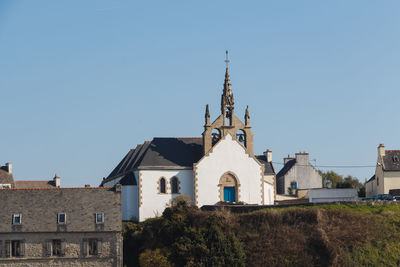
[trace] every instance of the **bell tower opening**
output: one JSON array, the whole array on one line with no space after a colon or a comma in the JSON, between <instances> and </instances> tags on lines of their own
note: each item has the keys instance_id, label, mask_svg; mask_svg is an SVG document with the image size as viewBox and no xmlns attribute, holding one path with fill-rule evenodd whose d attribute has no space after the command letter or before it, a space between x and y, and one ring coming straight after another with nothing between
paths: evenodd
<instances>
[{"instance_id":1,"label":"bell tower opening","mask_svg":"<svg viewBox=\"0 0 400 267\"><path fill-rule=\"evenodd\" d=\"M245 147L246 147L246 133L241 129L236 132L236 137L237 141Z\"/></svg>"}]
</instances>

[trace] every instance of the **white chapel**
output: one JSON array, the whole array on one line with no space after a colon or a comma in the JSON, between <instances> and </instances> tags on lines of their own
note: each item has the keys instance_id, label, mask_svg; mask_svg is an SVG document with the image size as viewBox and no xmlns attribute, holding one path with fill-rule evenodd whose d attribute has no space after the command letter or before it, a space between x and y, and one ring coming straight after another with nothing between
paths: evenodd
<instances>
[{"instance_id":1,"label":"white chapel","mask_svg":"<svg viewBox=\"0 0 400 267\"><path fill-rule=\"evenodd\" d=\"M204 131L201 138L155 138L151 141L147 141L130 150L108 177L104 178L100 186L111 187L118 183L122 185L122 212L123 220L135 220L142 221L148 218L159 216L175 197L182 195L187 195L197 207L227 202L264 205L273 205L275 196L275 173L272 163L272 152L268 150L262 155L256 156L253 150L253 134L251 130L249 111L247 107L243 122L234 114L234 99L231 87L229 73L227 65L221 101L221 114L212 124L210 120L209 107L206 106Z\"/></svg>"}]
</instances>

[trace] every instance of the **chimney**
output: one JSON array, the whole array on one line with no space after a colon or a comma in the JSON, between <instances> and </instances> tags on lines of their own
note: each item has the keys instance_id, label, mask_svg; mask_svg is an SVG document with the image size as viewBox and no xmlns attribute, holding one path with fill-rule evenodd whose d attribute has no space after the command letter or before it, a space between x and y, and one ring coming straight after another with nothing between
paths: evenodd
<instances>
[{"instance_id":1,"label":"chimney","mask_svg":"<svg viewBox=\"0 0 400 267\"><path fill-rule=\"evenodd\" d=\"M271 152L268 148L264 153L264 155L266 158L267 162L272 162L272 150Z\"/></svg>"},{"instance_id":2,"label":"chimney","mask_svg":"<svg viewBox=\"0 0 400 267\"><path fill-rule=\"evenodd\" d=\"M381 143L378 147L378 158L379 156L381 157L385 156L385 148L384 144Z\"/></svg>"},{"instance_id":3,"label":"chimney","mask_svg":"<svg viewBox=\"0 0 400 267\"><path fill-rule=\"evenodd\" d=\"M6 166L9 174L12 174L12 164L13 163L9 162L5 164L7 165Z\"/></svg>"},{"instance_id":4,"label":"chimney","mask_svg":"<svg viewBox=\"0 0 400 267\"><path fill-rule=\"evenodd\" d=\"M305 152L300 152L295 154L296 159L296 163L300 164L301 165L308 165L309 163L309 154Z\"/></svg>"},{"instance_id":5,"label":"chimney","mask_svg":"<svg viewBox=\"0 0 400 267\"><path fill-rule=\"evenodd\" d=\"M61 181L61 179L56 173L53 179L54 182L56 187L60 187Z\"/></svg>"},{"instance_id":6,"label":"chimney","mask_svg":"<svg viewBox=\"0 0 400 267\"><path fill-rule=\"evenodd\" d=\"M290 155L289 153L288 155L285 159L284 157L284 164L288 164L286 163L293 159L293 158L290 157Z\"/></svg>"},{"instance_id":7,"label":"chimney","mask_svg":"<svg viewBox=\"0 0 400 267\"><path fill-rule=\"evenodd\" d=\"M118 182L115 186L115 191L117 192L121 192L122 188L122 185L119 183Z\"/></svg>"}]
</instances>

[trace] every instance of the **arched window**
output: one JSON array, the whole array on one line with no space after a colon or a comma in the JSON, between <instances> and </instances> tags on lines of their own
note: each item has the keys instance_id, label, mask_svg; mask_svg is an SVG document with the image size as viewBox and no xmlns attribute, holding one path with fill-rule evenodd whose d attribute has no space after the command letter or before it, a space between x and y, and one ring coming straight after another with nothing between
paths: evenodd
<instances>
[{"instance_id":1,"label":"arched window","mask_svg":"<svg viewBox=\"0 0 400 267\"><path fill-rule=\"evenodd\" d=\"M177 177L172 177L170 183L171 181L171 193L174 194L179 194L179 185Z\"/></svg>"},{"instance_id":2,"label":"arched window","mask_svg":"<svg viewBox=\"0 0 400 267\"><path fill-rule=\"evenodd\" d=\"M165 178L161 178L159 181L159 192L162 193L166 193L166 182Z\"/></svg>"},{"instance_id":3,"label":"arched window","mask_svg":"<svg viewBox=\"0 0 400 267\"><path fill-rule=\"evenodd\" d=\"M240 143L244 146L246 146L246 135L244 131L242 130L238 130L236 134L236 138L239 142Z\"/></svg>"},{"instance_id":4,"label":"arched window","mask_svg":"<svg viewBox=\"0 0 400 267\"><path fill-rule=\"evenodd\" d=\"M212 145L214 145L219 141L221 137L221 133L220 130L215 128L216 129L213 129L211 134L212 136Z\"/></svg>"}]
</instances>

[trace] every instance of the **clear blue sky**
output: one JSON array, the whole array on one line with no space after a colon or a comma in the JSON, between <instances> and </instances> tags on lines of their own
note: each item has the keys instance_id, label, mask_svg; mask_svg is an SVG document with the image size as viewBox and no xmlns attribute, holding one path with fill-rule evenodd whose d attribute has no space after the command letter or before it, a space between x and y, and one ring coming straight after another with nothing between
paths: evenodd
<instances>
[{"instance_id":1,"label":"clear blue sky","mask_svg":"<svg viewBox=\"0 0 400 267\"><path fill-rule=\"evenodd\" d=\"M319 1L114 1L28 1L0 0L0 138L1 142L0 163L13 162L15 179L50 179L56 173L61 177L63 186L98 185L132 147L156 136L202 136L205 104L209 103L212 119L218 115L225 67L225 48L230 51L230 70L237 115L241 117L249 104L256 153L272 149L274 161L281 162L285 155L306 150L318 165L374 165L376 161L376 148L381 141L390 149L400 149L399 101L400 97L400 1ZM374 173L374 168L333 169L343 175L351 174L363 181ZM278 172L282 165L274 164Z\"/></svg>"}]
</instances>

